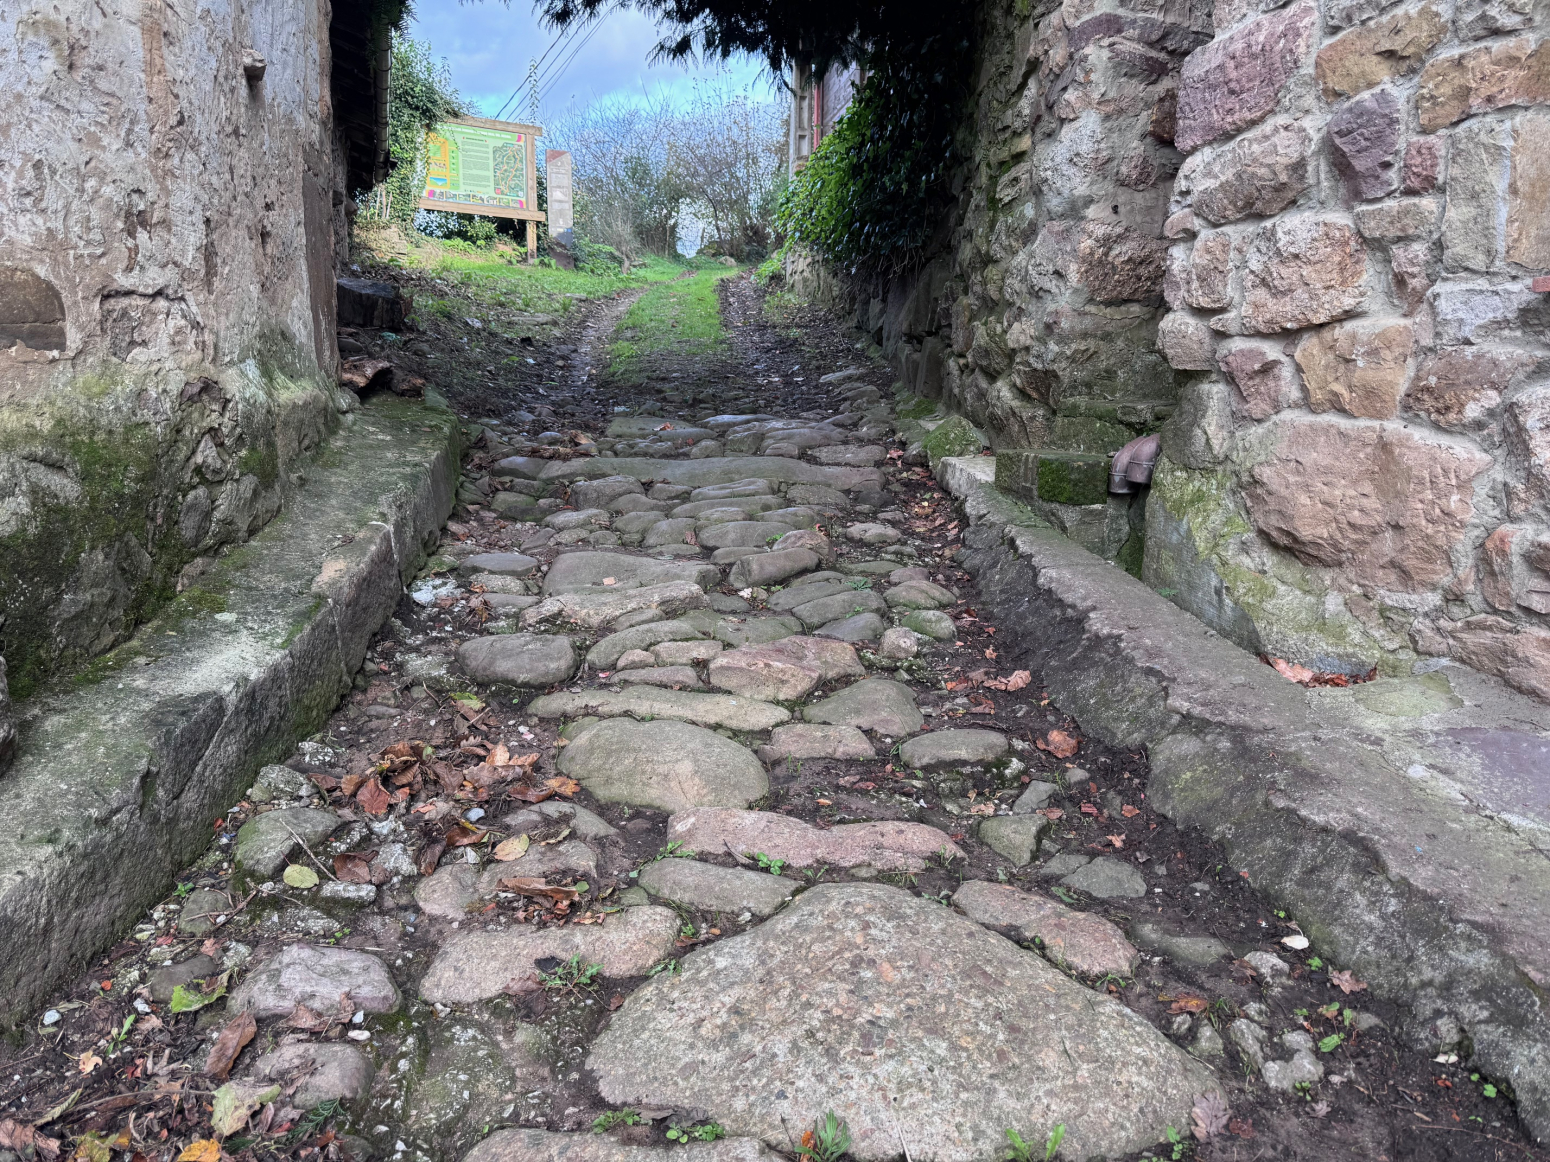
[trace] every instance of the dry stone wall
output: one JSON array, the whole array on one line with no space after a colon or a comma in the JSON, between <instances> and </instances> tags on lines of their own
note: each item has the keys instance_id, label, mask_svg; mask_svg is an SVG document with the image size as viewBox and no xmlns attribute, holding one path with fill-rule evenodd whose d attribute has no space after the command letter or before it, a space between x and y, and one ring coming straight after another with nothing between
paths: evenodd
<instances>
[{"instance_id":1,"label":"dry stone wall","mask_svg":"<svg viewBox=\"0 0 1550 1162\"><path fill-rule=\"evenodd\" d=\"M1401 672L1449 656L1550 699L1550 95L1550 6L1542 0L1296 0L1290 3L1220 0L1208 11L1105 0L1072 0L1050 11L989 13L974 115L975 160L962 176L949 239L920 274L896 280L857 308L913 393L969 420L998 454L998 477L1070 536L1122 563L1241 645L1331 670ZM1161 430L1164 452L1145 500L1087 494L1042 495L1038 483L1082 476L1060 465L1110 453L1136 433Z\"/></svg>"},{"instance_id":2,"label":"dry stone wall","mask_svg":"<svg viewBox=\"0 0 1550 1162\"><path fill-rule=\"evenodd\" d=\"M341 214L330 90L329 5L318 0L271 4L215 0L185 12L158 0L106 0L20 6L0 44L0 84L13 106L0 121L0 558L0 639L13 693L27 693L54 672L114 645L154 605L177 590L181 571L263 527L294 488L302 463L352 401L335 388L334 232Z\"/></svg>"}]
</instances>

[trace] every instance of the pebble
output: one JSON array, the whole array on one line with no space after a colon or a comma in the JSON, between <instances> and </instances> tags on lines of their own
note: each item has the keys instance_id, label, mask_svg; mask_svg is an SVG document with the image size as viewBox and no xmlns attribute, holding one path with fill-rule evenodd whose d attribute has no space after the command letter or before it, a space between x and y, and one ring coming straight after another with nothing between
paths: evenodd
<instances>
[{"instance_id":1,"label":"pebble","mask_svg":"<svg viewBox=\"0 0 1550 1162\"><path fill-rule=\"evenodd\" d=\"M1113 857L1101 856L1065 876L1060 881L1063 885L1074 888L1100 899L1114 899L1137 898L1146 895L1146 883L1140 872L1131 865Z\"/></svg>"}]
</instances>

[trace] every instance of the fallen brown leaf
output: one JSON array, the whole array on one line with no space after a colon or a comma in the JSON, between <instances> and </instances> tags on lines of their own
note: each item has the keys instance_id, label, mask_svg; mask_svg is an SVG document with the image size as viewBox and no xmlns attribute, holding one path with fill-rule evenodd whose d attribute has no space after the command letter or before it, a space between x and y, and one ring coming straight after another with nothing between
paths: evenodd
<instances>
[{"instance_id":1,"label":"fallen brown leaf","mask_svg":"<svg viewBox=\"0 0 1550 1162\"><path fill-rule=\"evenodd\" d=\"M1179 1014L1183 1013L1196 1014L1206 1011L1210 1006L1209 1000L1200 996L1185 994L1174 1000L1168 1011L1172 1014Z\"/></svg>"},{"instance_id":2,"label":"fallen brown leaf","mask_svg":"<svg viewBox=\"0 0 1550 1162\"><path fill-rule=\"evenodd\" d=\"M1219 1092L1211 1092L1197 1097L1191 1112L1192 1124L1191 1131L1197 1141L1204 1142L1226 1131L1230 1112L1229 1105Z\"/></svg>"},{"instance_id":3,"label":"fallen brown leaf","mask_svg":"<svg viewBox=\"0 0 1550 1162\"><path fill-rule=\"evenodd\" d=\"M288 1026L306 1031L319 1032L326 1030L331 1019L298 1002L283 1022Z\"/></svg>"},{"instance_id":4,"label":"fallen brown leaf","mask_svg":"<svg viewBox=\"0 0 1550 1162\"><path fill-rule=\"evenodd\" d=\"M335 855L333 859L333 870L337 879L345 883L364 884L372 883L372 871L371 867L372 853L366 852L348 852Z\"/></svg>"},{"instance_id":5,"label":"fallen brown leaf","mask_svg":"<svg viewBox=\"0 0 1550 1162\"><path fill-rule=\"evenodd\" d=\"M1015 691L1025 688L1031 682L1031 673L1027 670L1016 670L1006 680L1006 690Z\"/></svg>"},{"instance_id":6,"label":"fallen brown leaf","mask_svg":"<svg viewBox=\"0 0 1550 1162\"><path fill-rule=\"evenodd\" d=\"M1115 849L1122 849L1124 846L1125 837L1123 833L1119 834L1107 835L1106 837L1113 845Z\"/></svg>"},{"instance_id":7,"label":"fallen brown leaf","mask_svg":"<svg viewBox=\"0 0 1550 1162\"><path fill-rule=\"evenodd\" d=\"M1140 814L1140 810L1129 804L1124 804L1121 809L1122 816L1126 818L1132 818Z\"/></svg>"},{"instance_id":8,"label":"fallen brown leaf","mask_svg":"<svg viewBox=\"0 0 1550 1162\"><path fill-rule=\"evenodd\" d=\"M1044 739L1039 739L1034 743L1038 748L1052 754L1055 758L1065 759L1074 756L1079 748L1079 739L1061 730L1051 730Z\"/></svg>"},{"instance_id":9,"label":"fallen brown leaf","mask_svg":"<svg viewBox=\"0 0 1550 1162\"><path fill-rule=\"evenodd\" d=\"M392 798L375 776L364 783L356 795L356 800L368 814L381 815L387 811L392 802Z\"/></svg>"},{"instance_id":10,"label":"fallen brown leaf","mask_svg":"<svg viewBox=\"0 0 1550 1162\"><path fill-rule=\"evenodd\" d=\"M436 869L437 865L447 846L444 839L439 839L426 844L419 853L417 859L417 869L422 876L430 876Z\"/></svg>"},{"instance_id":11,"label":"fallen brown leaf","mask_svg":"<svg viewBox=\"0 0 1550 1162\"><path fill-rule=\"evenodd\" d=\"M1330 981L1338 987L1346 995L1365 990L1368 984L1355 978L1352 970L1335 970L1330 973Z\"/></svg>"},{"instance_id":12,"label":"fallen brown leaf","mask_svg":"<svg viewBox=\"0 0 1550 1162\"><path fill-rule=\"evenodd\" d=\"M46 1137L32 1126L21 1123L9 1118L0 1119L0 1148L14 1151L25 1156L32 1150L51 1158L58 1154L60 1144L59 1140Z\"/></svg>"},{"instance_id":13,"label":"fallen brown leaf","mask_svg":"<svg viewBox=\"0 0 1550 1162\"><path fill-rule=\"evenodd\" d=\"M210 1050L204 1071L207 1076L220 1079L226 1078L242 1049L252 1040L256 1033L256 1021L251 1012L244 1012L224 1026Z\"/></svg>"},{"instance_id":14,"label":"fallen brown leaf","mask_svg":"<svg viewBox=\"0 0 1550 1162\"><path fill-rule=\"evenodd\" d=\"M572 797L582 789L579 782L571 778L563 776L558 776L546 780L543 786L557 795L565 797ZM535 754L533 758L538 758Z\"/></svg>"},{"instance_id":15,"label":"fallen brown leaf","mask_svg":"<svg viewBox=\"0 0 1550 1162\"><path fill-rule=\"evenodd\" d=\"M487 831L479 829L466 821L458 820L454 825L448 828L445 837L447 847L454 848L474 845L479 843L488 835Z\"/></svg>"},{"instance_id":16,"label":"fallen brown leaf","mask_svg":"<svg viewBox=\"0 0 1550 1162\"><path fill-rule=\"evenodd\" d=\"M527 877L511 877L498 881L501 889L536 898L553 900L556 904L568 905L579 898L579 892L574 888L549 885L543 878Z\"/></svg>"}]
</instances>

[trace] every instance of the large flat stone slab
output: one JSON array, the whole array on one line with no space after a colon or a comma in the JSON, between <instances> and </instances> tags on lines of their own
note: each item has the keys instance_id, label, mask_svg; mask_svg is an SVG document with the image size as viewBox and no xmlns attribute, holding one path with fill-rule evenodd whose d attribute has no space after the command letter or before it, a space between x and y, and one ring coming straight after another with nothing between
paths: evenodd
<instances>
[{"instance_id":1,"label":"large flat stone slab","mask_svg":"<svg viewBox=\"0 0 1550 1162\"><path fill-rule=\"evenodd\" d=\"M536 698L526 706L528 713L547 718L571 718L593 715L608 717L626 715L683 721L705 726L745 731L764 731L789 721L792 715L785 708L756 700L728 695L665 690L625 689L620 691L602 690L557 693Z\"/></svg>"},{"instance_id":2,"label":"large flat stone slab","mask_svg":"<svg viewBox=\"0 0 1550 1162\"><path fill-rule=\"evenodd\" d=\"M1115 925L1101 917L1077 911L1041 895L986 881L968 881L953 895L953 902L971 919L988 927L1007 930L1017 941L1040 941L1047 958L1085 976L1100 977L1110 974L1128 977L1133 973L1139 954Z\"/></svg>"},{"instance_id":3,"label":"large flat stone slab","mask_svg":"<svg viewBox=\"0 0 1550 1162\"><path fill-rule=\"evenodd\" d=\"M1002 1155L1008 1126L1037 1142L1054 1123L1067 1126L1063 1156L1086 1158L1126 1155L1161 1141L1165 1125L1185 1126L1196 1095L1219 1090L1213 1075L1120 1003L1075 983L1036 955L935 903L883 885L819 884L752 931L688 954L678 974L654 978L632 994L594 1044L588 1060L605 1099L616 1104L701 1108L731 1132L782 1144L790 1127L806 1127L831 1110L846 1121L852 1134L851 1157L866 1161L898 1158L901 1134L912 1156L943 1162L987 1162Z\"/></svg>"},{"instance_id":4,"label":"large flat stone slab","mask_svg":"<svg viewBox=\"0 0 1550 1162\"><path fill-rule=\"evenodd\" d=\"M464 1158L463 1162L676 1162L781 1162L783 1155L775 1153L753 1138L729 1138L714 1142L697 1142L661 1147L627 1144L610 1137L591 1133L558 1133L532 1129L509 1129L498 1131L478 1143Z\"/></svg>"},{"instance_id":5,"label":"large flat stone slab","mask_svg":"<svg viewBox=\"0 0 1550 1162\"><path fill-rule=\"evenodd\" d=\"M728 868L684 858L669 858L655 861L642 868L638 881L650 894L693 908L736 915L746 911L758 916L767 916L779 909L789 897L796 884L777 875L740 868Z\"/></svg>"},{"instance_id":6,"label":"large flat stone slab","mask_svg":"<svg viewBox=\"0 0 1550 1162\"><path fill-rule=\"evenodd\" d=\"M748 748L704 728L673 720L640 721L619 717L596 723L575 736L558 756L559 771L575 779L600 800L675 812L695 807L741 807L767 794L769 786L764 766Z\"/></svg>"},{"instance_id":7,"label":"large flat stone slab","mask_svg":"<svg viewBox=\"0 0 1550 1162\"><path fill-rule=\"evenodd\" d=\"M714 656L707 669L707 676L712 685L744 696L770 700L790 701L803 698L824 681L846 676L862 676L865 671L853 648L846 643L795 635L769 643L743 646Z\"/></svg>"},{"instance_id":8,"label":"large flat stone slab","mask_svg":"<svg viewBox=\"0 0 1550 1162\"><path fill-rule=\"evenodd\" d=\"M669 617L694 609L705 608L708 604L704 591L692 581L678 580L664 583L621 589L602 588L556 594L523 611L519 623L527 629L549 622L566 623L587 627L606 625L629 613L647 609L657 610Z\"/></svg>"},{"instance_id":9,"label":"large flat stone slab","mask_svg":"<svg viewBox=\"0 0 1550 1162\"><path fill-rule=\"evenodd\" d=\"M885 871L922 871L928 858L963 858L962 850L943 832L927 825L900 821L877 821L840 825L823 830L792 817L772 812L710 808L681 812L669 820L667 837L696 852L750 856L760 852L799 869L823 864L840 867L868 866Z\"/></svg>"},{"instance_id":10,"label":"large flat stone slab","mask_svg":"<svg viewBox=\"0 0 1550 1162\"><path fill-rule=\"evenodd\" d=\"M566 680L575 672L578 662L574 647L569 638L558 634L523 634L487 635L465 641L457 650L457 660L461 669L476 681L531 687L546 687Z\"/></svg>"},{"instance_id":11,"label":"large flat stone slab","mask_svg":"<svg viewBox=\"0 0 1550 1162\"><path fill-rule=\"evenodd\" d=\"M1339 690L1309 691L1284 679L1231 641L1138 581L1048 528L992 486L988 458L943 458L935 471L972 520L965 564L979 584L977 606L1043 680L1054 701L1110 746L1147 749L1153 773L1147 790L1153 808L1225 844L1235 867L1318 936L1315 950L1324 960L1352 968L1375 994L1403 1005L1402 1033L1423 1042L1439 1015L1460 1013L1479 1068L1514 1084L1520 1114L1536 1136L1550 1139L1550 1016L1542 1002L1550 971L1549 797L1539 776L1550 741L1550 709L1465 666Z\"/></svg>"},{"instance_id":12,"label":"large flat stone slab","mask_svg":"<svg viewBox=\"0 0 1550 1162\"><path fill-rule=\"evenodd\" d=\"M320 729L360 666L372 635L395 608L451 509L457 480L460 438L455 418L445 409L382 394L366 403L322 449L281 518L224 558L125 643L92 664L102 678L41 695L17 708L21 729L15 762L4 778L6 825L0 832L0 1024L19 1022L169 891L176 876L210 844L212 823L240 798L262 766L286 759L298 740Z\"/></svg>"},{"instance_id":13,"label":"large flat stone slab","mask_svg":"<svg viewBox=\"0 0 1550 1162\"><path fill-rule=\"evenodd\" d=\"M614 592L687 580L703 589L716 584L720 578L720 570L706 563L669 561L649 557L599 551L576 551L558 555L545 575L543 588L544 596L572 593Z\"/></svg>"},{"instance_id":14,"label":"large flat stone slab","mask_svg":"<svg viewBox=\"0 0 1550 1162\"><path fill-rule=\"evenodd\" d=\"M919 730L925 719L916 706L914 693L904 684L887 679L868 678L854 683L804 710L803 717L809 722L851 726L895 738L907 736Z\"/></svg>"},{"instance_id":15,"label":"large flat stone slab","mask_svg":"<svg viewBox=\"0 0 1550 1162\"><path fill-rule=\"evenodd\" d=\"M564 961L578 955L584 964L599 964L605 976L620 978L639 976L673 953L680 923L676 912L667 908L647 905L608 915L602 924L543 928L525 925L501 931L472 931L455 934L441 947L421 983L420 992L424 1000L445 1004L465 1004L496 997L511 982L537 972L535 961L551 957Z\"/></svg>"},{"instance_id":16,"label":"large flat stone slab","mask_svg":"<svg viewBox=\"0 0 1550 1162\"><path fill-rule=\"evenodd\" d=\"M254 969L233 992L229 1005L233 1012L251 1011L259 1019L288 1015L298 1003L316 1012L339 1012L341 994L347 994L354 1007L373 1013L395 1012L400 1002L399 993L385 964L373 954L325 946L294 944L285 946Z\"/></svg>"},{"instance_id":17,"label":"large flat stone slab","mask_svg":"<svg viewBox=\"0 0 1550 1162\"><path fill-rule=\"evenodd\" d=\"M885 479L878 468L827 467L779 457L732 457L692 460L661 460L649 458L622 457L611 459L594 459L550 462L540 475L542 480L569 480L620 475L698 488L750 479L758 479L779 483L819 485L845 491L882 488Z\"/></svg>"}]
</instances>

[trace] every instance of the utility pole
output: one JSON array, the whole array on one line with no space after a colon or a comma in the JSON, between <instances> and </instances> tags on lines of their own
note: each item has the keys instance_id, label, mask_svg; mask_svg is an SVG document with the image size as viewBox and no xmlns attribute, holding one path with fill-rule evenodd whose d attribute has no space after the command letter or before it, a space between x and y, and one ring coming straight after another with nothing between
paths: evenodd
<instances>
[{"instance_id":1,"label":"utility pole","mask_svg":"<svg viewBox=\"0 0 1550 1162\"><path fill-rule=\"evenodd\" d=\"M529 124L537 124L539 105L538 82L538 59L534 56L530 61L527 82L530 91L529 96Z\"/></svg>"}]
</instances>

